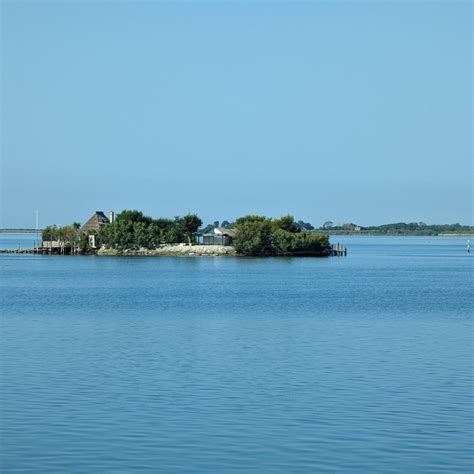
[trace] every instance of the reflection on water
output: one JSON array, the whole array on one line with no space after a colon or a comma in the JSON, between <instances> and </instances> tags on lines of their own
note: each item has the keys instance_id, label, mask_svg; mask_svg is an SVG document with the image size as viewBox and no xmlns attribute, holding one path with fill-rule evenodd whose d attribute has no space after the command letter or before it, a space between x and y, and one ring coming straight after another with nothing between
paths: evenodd
<instances>
[{"instance_id":1,"label":"reflection on water","mask_svg":"<svg viewBox=\"0 0 474 474\"><path fill-rule=\"evenodd\" d=\"M0 301L1 318L0 472L236 472L312 472L338 470L349 472L470 472L472 468L472 259L465 255L464 239L398 238L339 238L350 250L347 258L311 259L155 258L58 257L19 255L0 255Z\"/></svg>"}]
</instances>

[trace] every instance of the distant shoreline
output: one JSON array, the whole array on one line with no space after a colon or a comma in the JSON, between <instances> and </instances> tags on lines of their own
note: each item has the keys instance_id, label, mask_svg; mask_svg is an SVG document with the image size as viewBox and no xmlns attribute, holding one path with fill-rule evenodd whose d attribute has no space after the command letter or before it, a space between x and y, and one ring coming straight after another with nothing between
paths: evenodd
<instances>
[{"instance_id":1,"label":"distant shoreline","mask_svg":"<svg viewBox=\"0 0 474 474\"><path fill-rule=\"evenodd\" d=\"M350 236L373 237L474 237L474 233L448 233L430 234L412 233L414 234L406 233L401 234L393 233L380 233L358 232L345 232L342 231L338 232L324 232L327 236L331 237L336 236Z\"/></svg>"}]
</instances>

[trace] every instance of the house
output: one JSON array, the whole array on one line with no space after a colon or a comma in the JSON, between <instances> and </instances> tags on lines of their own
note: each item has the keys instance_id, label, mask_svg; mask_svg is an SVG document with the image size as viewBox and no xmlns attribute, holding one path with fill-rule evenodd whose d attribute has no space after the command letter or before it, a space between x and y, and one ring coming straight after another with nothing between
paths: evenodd
<instances>
[{"instance_id":1,"label":"house","mask_svg":"<svg viewBox=\"0 0 474 474\"><path fill-rule=\"evenodd\" d=\"M101 211L96 211L84 225L80 228L80 232L89 232L93 230L98 230L101 226L105 224L109 224L114 219L114 215L113 211L110 211L109 218Z\"/></svg>"},{"instance_id":2,"label":"house","mask_svg":"<svg viewBox=\"0 0 474 474\"><path fill-rule=\"evenodd\" d=\"M62 242L58 240L43 240L42 243L42 248L49 249L60 249L64 246Z\"/></svg>"},{"instance_id":3,"label":"house","mask_svg":"<svg viewBox=\"0 0 474 474\"><path fill-rule=\"evenodd\" d=\"M103 211L96 211L90 218L79 230L80 232L84 232L88 234L89 244L90 248L97 248L97 241L96 234L100 227L114 222L115 216L113 211L109 211L109 217L106 216Z\"/></svg>"},{"instance_id":4,"label":"house","mask_svg":"<svg viewBox=\"0 0 474 474\"><path fill-rule=\"evenodd\" d=\"M231 246L236 233L235 229L229 229L221 227L216 227L211 230L202 233L198 233L197 238L197 243L203 245L218 245Z\"/></svg>"}]
</instances>

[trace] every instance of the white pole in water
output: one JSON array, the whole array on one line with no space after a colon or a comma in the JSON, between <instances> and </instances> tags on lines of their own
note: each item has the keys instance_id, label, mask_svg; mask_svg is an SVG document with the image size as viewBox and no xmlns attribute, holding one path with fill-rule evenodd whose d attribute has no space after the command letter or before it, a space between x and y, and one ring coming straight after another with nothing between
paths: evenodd
<instances>
[{"instance_id":1,"label":"white pole in water","mask_svg":"<svg viewBox=\"0 0 474 474\"><path fill-rule=\"evenodd\" d=\"M470 241L468 238L467 245L467 253L470 254L471 244L470 246Z\"/></svg>"},{"instance_id":2,"label":"white pole in water","mask_svg":"<svg viewBox=\"0 0 474 474\"><path fill-rule=\"evenodd\" d=\"M36 245L39 246L39 231L38 233L39 227L39 212L40 211L36 210L36 232L37 230L36 237Z\"/></svg>"}]
</instances>

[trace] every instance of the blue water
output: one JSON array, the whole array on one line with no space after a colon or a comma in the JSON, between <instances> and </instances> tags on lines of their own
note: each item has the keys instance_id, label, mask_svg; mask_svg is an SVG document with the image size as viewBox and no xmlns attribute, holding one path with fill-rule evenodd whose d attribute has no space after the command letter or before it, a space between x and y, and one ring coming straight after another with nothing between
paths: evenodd
<instances>
[{"instance_id":1,"label":"blue water","mask_svg":"<svg viewBox=\"0 0 474 474\"><path fill-rule=\"evenodd\" d=\"M332 239L348 246L349 256L325 259L297 258L248 259L244 258L123 258L60 256L0 255L1 364L0 421L0 469L1 473L234 472L346 472L449 473L473 471L473 351L472 282L474 257L467 257L464 238L401 238L341 237Z\"/></svg>"},{"instance_id":2,"label":"blue water","mask_svg":"<svg viewBox=\"0 0 474 474\"><path fill-rule=\"evenodd\" d=\"M0 249L14 250L21 249L30 249L35 247L41 245L42 240L41 233L36 234L0 234Z\"/></svg>"}]
</instances>

